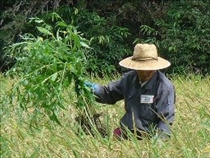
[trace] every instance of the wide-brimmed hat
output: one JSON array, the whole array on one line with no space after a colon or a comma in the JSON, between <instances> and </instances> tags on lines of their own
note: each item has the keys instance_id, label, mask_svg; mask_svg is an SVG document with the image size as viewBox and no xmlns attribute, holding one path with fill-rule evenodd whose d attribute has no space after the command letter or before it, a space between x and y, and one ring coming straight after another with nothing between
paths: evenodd
<instances>
[{"instance_id":1,"label":"wide-brimmed hat","mask_svg":"<svg viewBox=\"0 0 210 158\"><path fill-rule=\"evenodd\" d=\"M133 56L129 57L126 58L119 62L119 65L126 68L130 69L139 70L157 70L166 68L170 66L170 62L160 57L158 57L158 54L156 46L153 44L136 44L134 48Z\"/></svg>"}]
</instances>

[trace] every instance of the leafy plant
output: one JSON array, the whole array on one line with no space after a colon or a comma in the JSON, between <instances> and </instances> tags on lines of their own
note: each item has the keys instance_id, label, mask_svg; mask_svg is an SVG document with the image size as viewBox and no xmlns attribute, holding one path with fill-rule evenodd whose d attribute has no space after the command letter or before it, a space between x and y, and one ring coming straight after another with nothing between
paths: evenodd
<instances>
[{"instance_id":1,"label":"leafy plant","mask_svg":"<svg viewBox=\"0 0 210 158\"><path fill-rule=\"evenodd\" d=\"M141 26L141 31L148 36L145 41L149 42L153 42L158 45L163 56L169 59L172 63L174 67L173 71L181 73L190 72L201 73L205 74L210 73L209 69L210 65L209 61L210 59L209 51L210 45L209 41L210 37L210 18L209 20L210 15L209 8L210 4L209 1L193 1L189 3L188 1L178 1L170 4L166 13L165 17L161 18L155 19L155 26ZM156 29L153 28L156 27Z\"/></svg>"},{"instance_id":2,"label":"leafy plant","mask_svg":"<svg viewBox=\"0 0 210 158\"><path fill-rule=\"evenodd\" d=\"M77 27L77 30L83 32L83 36L90 41L89 45L93 48L86 52L88 64L87 67L88 71L95 74L100 75L105 73L110 74L117 71L121 72L121 68L118 63L121 59L131 54L133 47L132 43L135 38L141 36L139 37L145 38L138 28L143 24L153 25L153 18L161 17L165 10L164 8L167 1L162 2L158 1L146 1L148 0L130 2L124 1L115 1L107 3L108 2L100 0L98 1L72 1L56 0L50 1L46 0L40 1L34 0L31 4L26 1L15 1L19 3L8 9L3 13L3 26L1 30L0 36L3 39L0 41L0 45L7 46L8 43L21 40L17 37L24 32L28 32L35 34L33 27L34 26L27 23L27 18L32 16L33 17L38 16L53 25L52 21L50 21L51 17L49 16L52 11L56 11L65 21Z\"/></svg>"},{"instance_id":3,"label":"leafy plant","mask_svg":"<svg viewBox=\"0 0 210 158\"><path fill-rule=\"evenodd\" d=\"M105 73L106 74L110 74L116 71L116 67L121 59L129 54L130 54L129 45L124 44L124 40L131 35L128 29L124 27L116 25L116 20L110 20L115 18L113 17L109 18L103 17L93 11L93 12L80 8L76 9L69 9L67 14L72 16L68 17L70 18L73 25L77 26L77 29L84 33L84 37L90 41L89 45L94 49L90 49L86 54L88 63L87 68L88 71L94 74L100 75Z\"/></svg>"},{"instance_id":4,"label":"leafy plant","mask_svg":"<svg viewBox=\"0 0 210 158\"><path fill-rule=\"evenodd\" d=\"M15 95L16 103L24 109L32 109L34 115L42 114L49 116L50 119L60 124L61 124L58 117L61 110L66 108L68 104L67 99L66 94L71 93L77 94L78 101L76 105L81 111L81 115L89 115L95 110L90 108L89 104L93 99L89 89L84 86L85 77L85 73L86 60L84 52L89 50L90 47L87 44L88 41L82 37L81 33L77 32L75 27L66 23L58 14L54 13L52 15L52 21L56 23L55 28L46 23L41 19L37 18L31 18L31 22L36 22L36 29L40 32L42 36L35 36L31 34L26 34L22 36L22 42L13 44L10 49L11 53L17 57L17 64L15 68L12 72L13 75L19 76L20 80L14 85L11 94L13 99ZM75 92L69 91L67 90L75 84ZM73 106L74 102L72 102Z\"/></svg>"}]
</instances>

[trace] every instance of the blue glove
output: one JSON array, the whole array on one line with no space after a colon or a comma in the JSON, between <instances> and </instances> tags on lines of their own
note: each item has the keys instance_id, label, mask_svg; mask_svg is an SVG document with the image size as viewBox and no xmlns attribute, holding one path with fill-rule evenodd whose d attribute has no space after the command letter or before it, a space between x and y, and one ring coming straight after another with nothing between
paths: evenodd
<instances>
[{"instance_id":1,"label":"blue glove","mask_svg":"<svg viewBox=\"0 0 210 158\"><path fill-rule=\"evenodd\" d=\"M94 94L98 94L99 92L99 85L88 81L85 81L84 85L87 87L91 88L91 90L92 90Z\"/></svg>"}]
</instances>

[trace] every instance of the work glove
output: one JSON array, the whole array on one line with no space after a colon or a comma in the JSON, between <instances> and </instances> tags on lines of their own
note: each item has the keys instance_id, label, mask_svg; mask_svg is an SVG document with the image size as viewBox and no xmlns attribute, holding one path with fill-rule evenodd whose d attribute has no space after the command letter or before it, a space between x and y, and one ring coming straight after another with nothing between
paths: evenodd
<instances>
[{"instance_id":1,"label":"work glove","mask_svg":"<svg viewBox=\"0 0 210 158\"><path fill-rule=\"evenodd\" d=\"M93 83L89 81L85 81L84 85L89 88L90 88L93 93L97 95L98 93L99 95L100 89L100 88L98 84Z\"/></svg>"}]
</instances>

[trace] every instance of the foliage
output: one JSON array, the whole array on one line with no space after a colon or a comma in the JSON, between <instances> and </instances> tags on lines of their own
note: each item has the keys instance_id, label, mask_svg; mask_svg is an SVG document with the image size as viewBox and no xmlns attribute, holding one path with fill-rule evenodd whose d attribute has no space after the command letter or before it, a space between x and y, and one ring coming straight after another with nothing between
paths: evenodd
<instances>
[{"instance_id":1,"label":"foliage","mask_svg":"<svg viewBox=\"0 0 210 158\"><path fill-rule=\"evenodd\" d=\"M30 0L32 1L26 0L9 0L7 1L3 1L1 2L0 15L0 20L1 18L0 25L0 50L3 54L3 48L13 43L18 42L21 40L19 36L26 32L27 32L31 29L28 25L28 19L32 17L35 17L40 15L45 14L50 10L54 10L60 6L60 0L51 0L53 1L45 0L40 1L34 0ZM68 0L67 4L70 5L74 2Z\"/></svg>"},{"instance_id":2,"label":"foliage","mask_svg":"<svg viewBox=\"0 0 210 158\"><path fill-rule=\"evenodd\" d=\"M60 119L63 124L63 126L47 122L48 118L41 118L39 124L39 129L30 130L27 125L29 124L32 116L30 111L24 113L19 106L12 106L10 103L0 104L1 130L1 149L0 154L2 158L13 157L59 157L63 158L68 157L109 158L107 157L115 158L119 157L120 158L126 157L133 158L145 157L146 158L152 157L153 158L175 158L179 157L186 158L198 157L205 158L210 158L210 107L209 105L210 99L208 95L210 87L210 76L203 77L198 75L179 76L179 75L171 77L176 88L177 96L175 121L172 127L173 134L169 140L160 144L157 142L145 139L143 140L138 140L134 137L131 137L131 140L119 141L115 140L112 135L112 131L119 125L119 120L124 113L123 103L119 102L114 106L98 106L100 111L103 111L104 122L107 122L107 126L109 133L109 137L102 138L99 134L94 137L87 135L77 135L75 131L76 128L72 118L75 113L72 109L73 106L69 106L70 109L64 111L61 116ZM0 93L3 94L10 89L12 83L17 81L8 77L5 78L0 75ZM106 83L114 78L116 80L119 76L110 76L104 79L96 78L92 80L98 83ZM76 98L69 98L69 102L73 105L72 100L77 99Z\"/></svg>"},{"instance_id":3,"label":"foliage","mask_svg":"<svg viewBox=\"0 0 210 158\"><path fill-rule=\"evenodd\" d=\"M116 67L121 59L126 56L130 53L128 44L125 44L124 40L130 36L130 33L128 29L117 25L115 20L100 16L97 12L93 11L91 13L88 9L83 9L84 5L80 6L78 5L79 8L72 8L67 6L61 7L56 10L60 15L70 23L75 26L77 26L77 30L83 32L83 36L91 42L89 44L91 48L87 53L86 51L87 61L89 64L86 65L88 72L99 75L106 73L110 74L116 71ZM44 18L49 19L46 15Z\"/></svg>"},{"instance_id":4,"label":"foliage","mask_svg":"<svg viewBox=\"0 0 210 158\"><path fill-rule=\"evenodd\" d=\"M92 49L86 54L88 57L87 59L89 64L87 66L89 72L97 74L109 73L110 74L116 70L122 71L118 64L121 59L131 54L133 48L132 43L134 38L140 34L138 27L142 23L150 23L150 16L146 16L146 6L152 2L142 1L127 2L125 1L115 1L108 3L104 1L71 1L64 5L64 1L59 1L55 0L51 2L46 0L42 1L35 1L32 3L28 3L24 1L15 5L10 9L6 10L3 17L3 27L0 35L6 44L18 41L20 41L19 36L20 35L25 32L30 32L34 34L33 25L27 23L27 18L31 17L38 16L46 20L49 16L52 10L56 11L64 20L77 27L78 30L84 33L84 37L90 40L90 45ZM11 11L15 9L15 13ZM5 34L5 32L9 32L9 34Z\"/></svg>"},{"instance_id":5,"label":"foliage","mask_svg":"<svg viewBox=\"0 0 210 158\"><path fill-rule=\"evenodd\" d=\"M100 17L97 13L93 12L91 13L86 11L80 10L74 10L78 12L72 17L75 25L79 27L77 28L83 32L84 32L84 37L85 37L90 40L90 45L93 49L86 53L88 62L89 63L87 66L87 70L95 74L99 75L104 73L106 74L110 74L114 72L115 72L116 68L115 66L119 64L118 63L122 58L130 53L128 47L129 46L124 44L124 40L130 35L128 28L120 27L114 24L109 24L109 22L106 18L102 17Z\"/></svg>"},{"instance_id":6,"label":"foliage","mask_svg":"<svg viewBox=\"0 0 210 158\"><path fill-rule=\"evenodd\" d=\"M133 47L136 42L147 42L156 43L159 48L160 55L170 60L172 64L171 71L181 73L189 72L202 73L204 74L209 73L209 35L209 1L192 1L184 0L178 1L164 0L150 1L146 0L129 2L124 0L120 1L111 1L109 2L100 0L98 1L73 0L69 1L61 0L55 0L51 1L45 0L41 1L33 0L30 4L27 0L21 1L16 0L7 2L9 3L16 2L12 7L7 9L2 13L0 33L0 45L1 49L9 44L22 40L18 37L25 32L30 32L34 34L33 25L28 23L28 18L37 16L45 20L49 18L52 11L55 11L66 21L77 27L77 30L83 32L83 36L89 40L91 48L86 54L88 63L87 67L89 72L97 74L112 73L117 69L119 73L123 70L117 65L121 59L132 54Z\"/></svg>"},{"instance_id":7,"label":"foliage","mask_svg":"<svg viewBox=\"0 0 210 158\"><path fill-rule=\"evenodd\" d=\"M66 21L77 28L78 31L82 32L84 38L88 39L89 43L88 43L91 48L89 51L85 52L86 57L87 61L86 70L91 73L97 75L107 74L106 73L110 74L116 71L116 66L118 66L118 62L125 56L129 55L130 53L128 44L124 44L124 41L130 34L127 28L116 26L113 21L110 25L110 21L105 18L100 16L95 12L89 12L88 10L84 10L81 8L61 7L55 11ZM41 17L52 25L54 25L51 20L51 13L45 15ZM38 33L33 30L34 34L40 34Z\"/></svg>"},{"instance_id":8,"label":"foliage","mask_svg":"<svg viewBox=\"0 0 210 158\"><path fill-rule=\"evenodd\" d=\"M31 18L31 21L36 23L36 28L43 36L35 36L31 34L25 34L22 38L23 41L12 45L9 51L16 55L17 61L17 66L10 72L14 75L19 76L20 80L14 86L12 90L11 97L17 99L17 104L21 106L23 109L34 108L34 114L41 113L50 117L50 119L60 123L57 117L61 109L66 109L67 103L63 94L63 92L67 91L72 84L75 84L75 92L69 91L68 93L76 93L78 97L78 101L77 106L88 111L88 106L84 106L93 98L90 92L84 85L85 78L84 76L86 61L84 53L90 47L86 44L88 41L84 39L74 26L68 24L57 14L53 12L52 17L53 22L56 23L55 28L38 18ZM52 32L54 28L55 33Z\"/></svg>"},{"instance_id":9,"label":"foliage","mask_svg":"<svg viewBox=\"0 0 210 158\"><path fill-rule=\"evenodd\" d=\"M156 29L150 26L141 26L141 30L149 37L145 40L148 42L154 42L159 45L161 54L167 58L171 61L174 67L174 72L184 73L189 72L204 73L202 74L210 73L209 66L210 68L210 55L209 53L210 45L209 41L210 37L210 2L208 1L191 1L190 3L187 1L177 1L172 3L171 3L167 11L167 14L163 18L155 20Z\"/></svg>"},{"instance_id":10,"label":"foliage","mask_svg":"<svg viewBox=\"0 0 210 158\"><path fill-rule=\"evenodd\" d=\"M134 1L130 2L126 1L113 1L108 3L105 1L92 1L91 4L87 4L86 8L89 9L85 11L79 10L79 15L78 13L77 19L81 19L82 25L76 24L82 29L86 36L91 42L90 44L93 49L89 52L90 68L91 72L95 70L96 73L104 72L108 74L112 74L116 69L120 72L125 71L119 66L118 62L123 58L131 55L134 47L133 42L135 38L139 36L143 38L143 35L138 28L143 24L152 24L153 22L151 16L154 16L147 13L151 10L156 13L156 17L161 17L165 10L162 6L165 4L159 1L153 2L144 0L142 1ZM98 13L96 15L90 14L90 11ZM150 5L154 3L154 7Z\"/></svg>"}]
</instances>

